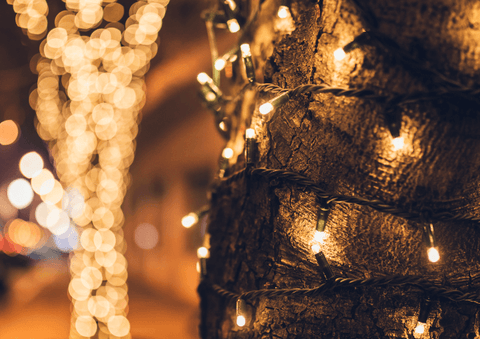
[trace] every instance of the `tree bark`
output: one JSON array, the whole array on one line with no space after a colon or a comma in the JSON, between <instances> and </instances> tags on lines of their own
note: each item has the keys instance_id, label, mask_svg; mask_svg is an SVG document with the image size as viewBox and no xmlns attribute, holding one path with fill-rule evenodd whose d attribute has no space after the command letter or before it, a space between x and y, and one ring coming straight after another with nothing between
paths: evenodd
<instances>
[{"instance_id":1,"label":"tree bark","mask_svg":"<svg viewBox=\"0 0 480 339\"><path fill-rule=\"evenodd\" d=\"M434 297L425 333L421 336L414 335L420 304L426 294L409 286L338 288L316 297L262 297L247 301L251 315L242 329L235 325L235 304L214 292L210 287L215 284L236 294L259 289L312 288L323 282L311 246L318 214L319 200L308 188L286 182L246 175L237 180L217 183L212 192L209 218L210 250L206 276L200 286L202 321L200 329L203 338L479 338L480 319L478 306ZM479 102L475 97L448 94L409 104L396 106L395 114L401 118L400 136L405 140L404 148L394 151L385 104L363 99L334 96L330 94L304 94L293 97L283 106L266 117L258 113L258 105L272 98L274 94L243 90L241 98L226 107L232 126L228 143L239 156L231 164L226 176L245 167L242 153L244 129L250 127L256 130L258 151L254 167L279 169L298 173L312 180L328 192L384 201L391 205L414 212L448 210L463 216L479 217L478 203L480 133ZM290 35L274 31L279 1L237 1L246 15L260 8L254 23L244 37L250 44L259 80L290 89L304 84L326 84L333 87L366 88L387 96L448 89L449 93L458 86L475 87L480 70L480 3L467 0L356 0L292 1L290 7L296 28ZM322 250L337 276L365 278L382 275L417 275L441 285L457 288L465 292L476 291L479 285L479 223L462 221L434 222L436 238L441 257L438 263L428 262L423 236L423 224L377 211L369 207L338 203L331 206ZM336 62L332 53L361 34L365 30L388 38L389 43L368 43L350 52L344 60ZM235 94L245 85L243 63L236 61L234 76L223 86Z\"/></svg>"}]
</instances>

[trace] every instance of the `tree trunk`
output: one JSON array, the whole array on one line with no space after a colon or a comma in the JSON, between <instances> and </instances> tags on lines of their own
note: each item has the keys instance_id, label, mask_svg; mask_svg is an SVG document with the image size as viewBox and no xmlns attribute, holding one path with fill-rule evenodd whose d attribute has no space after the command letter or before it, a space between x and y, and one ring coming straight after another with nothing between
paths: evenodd
<instances>
[{"instance_id":1,"label":"tree trunk","mask_svg":"<svg viewBox=\"0 0 480 339\"><path fill-rule=\"evenodd\" d=\"M396 105L363 98L307 93L294 96L284 105L268 115L259 114L258 105L276 96L270 92L256 94L253 87L245 89L239 99L225 107L231 122L228 145L238 154L225 174L226 178L246 166L242 155L244 128L254 128L257 136L257 153L253 167L275 169L297 173L313 181L326 192L382 201L418 218L405 218L355 204L332 203L327 221L326 238L321 247L336 276L364 279L381 276L417 276L433 284L466 292L475 292L479 285L479 229L476 221L437 221L439 211L447 211L464 218L480 216L478 205L480 131L479 100L467 89L476 86L480 70L480 3L467 0L327 0L321 1L293 0L290 6L296 29L288 35L275 30L279 1L237 1L245 17L260 7L254 23L248 27L243 40L250 43L259 82L273 83L285 89L305 84L325 84L332 87L366 89L388 97L421 92L436 93L433 97ZM311 248L321 200L310 187L286 180L271 180L248 172L231 180L218 180L212 191L209 219L210 251L206 274L199 288L202 312L200 331L203 338L478 338L480 325L479 307L473 303L453 301L411 285L387 284L380 286L335 287L315 296L275 296L246 298L249 314L245 327L235 325L235 294L264 289L314 288L324 282ZM434 226L440 260L434 264L428 261L423 226L430 221ZM233 63L235 76L222 85L226 92L237 93L246 83L242 61ZM352 41L364 31L370 32L370 38L340 61L334 60L334 51ZM431 308L424 334L414 334L421 302L431 296ZM404 137L405 147L396 150L392 144L392 132ZM222 295L211 286L219 286L233 295Z\"/></svg>"}]
</instances>

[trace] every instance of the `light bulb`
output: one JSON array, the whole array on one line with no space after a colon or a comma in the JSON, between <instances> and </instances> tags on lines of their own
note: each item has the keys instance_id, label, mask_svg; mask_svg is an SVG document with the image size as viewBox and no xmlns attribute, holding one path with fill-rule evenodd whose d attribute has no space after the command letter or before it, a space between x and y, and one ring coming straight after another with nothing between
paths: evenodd
<instances>
[{"instance_id":1,"label":"light bulb","mask_svg":"<svg viewBox=\"0 0 480 339\"><path fill-rule=\"evenodd\" d=\"M246 43L240 46L240 48L242 52L242 57L246 57L251 56L250 45Z\"/></svg>"},{"instance_id":2,"label":"light bulb","mask_svg":"<svg viewBox=\"0 0 480 339\"><path fill-rule=\"evenodd\" d=\"M440 258L440 256L438 250L434 247L430 247L427 252L429 260L434 263L438 261Z\"/></svg>"},{"instance_id":3,"label":"light bulb","mask_svg":"<svg viewBox=\"0 0 480 339\"><path fill-rule=\"evenodd\" d=\"M394 138L392 141L394 148L395 151L402 149L404 146L404 138L402 137L396 137L398 138Z\"/></svg>"},{"instance_id":4,"label":"light bulb","mask_svg":"<svg viewBox=\"0 0 480 339\"><path fill-rule=\"evenodd\" d=\"M236 10L237 7L235 1L231 0L225 0L224 3L228 5L232 12Z\"/></svg>"},{"instance_id":5,"label":"light bulb","mask_svg":"<svg viewBox=\"0 0 480 339\"><path fill-rule=\"evenodd\" d=\"M209 250L205 247L202 246L197 249L197 254L198 258L207 258L209 253Z\"/></svg>"},{"instance_id":6,"label":"light bulb","mask_svg":"<svg viewBox=\"0 0 480 339\"><path fill-rule=\"evenodd\" d=\"M312 247L312 251L315 253L313 254L318 254L320 251L320 245L316 244L313 244Z\"/></svg>"},{"instance_id":7,"label":"light bulb","mask_svg":"<svg viewBox=\"0 0 480 339\"><path fill-rule=\"evenodd\" d=\"M226 125L224 121L222 121L219 123L219 127L222 131L226 131Z\"/></svg>"},{"instance_id":8,"label":"light bulb","mask_svg":"<svg viewBox=\"0 0 480 339\"><path fill-rule=\"evenodd\" d=\"M239 31L240 30L240 26L237 20L235 19L231 19L227 21L227 25L229 30L231 33L235 33Z\"/></svg>"},{"instance_id":9,"label":"light bulb","mask_svg":"<svg viewBox=\"0 0 480 339\"><path fill-rule=\"evenodd\" d=\"M415 333L419 334L423 334L425 329L425 325L427 324L421 322L417 322L417 325L415 329Z\"/></svg>"},{"instance_id":10,"label":"light bulb","mask_svg":"<svg viewBox=\"0 0 480 339\"><path fill-rule=\"evenodd\" d=\"M284 19L288 17L290 12L288 7L286 6L280 6L278 10L277 14L279 18Z\"/></svg>"},{"instance_id":11,"label":"light bulb","mask_svg":"<svg viewBox=\"0 0 480 339\"><path fill-rule=\"evenodd\" d=\"M183 217L181 221L183 227L184 226L185 228L189 228L196 224L198 221L198 217L196 213L195 213L192 212L187 215Z\"/></svg>"},{"instance_id":12,"label":"light bulb","mask_svg":"<svg viewBox=\"0 0 480 339\"><path fill-rule=\"evenodd\" d=\"M314 240L318 242L323 242L325 240L326 236L325 232L321 231L323 232L315 231Z\"/></svg>"},{"instance_id":13,"label":"light bulb","mask_svg":"<svg viewBox=\"0 0 480 339\"><path fill-rule=\"evenodd\" d=\"M202 85L207 84L205 83L209 82L210 78L206 73L202 72L203 73L199 73L197 77L197 81Z\"/></svg>"},{"instance_id":14,"label":"light bulb","mask_svg":"<svg viewBox=\"0 0 480 339\"><path fill-rule=\"evenodd\" d=\"M246 138L249 139L255 138L255 133L254 129L250 128L246 129Z\"/></svg>"},{"instance_id":15,"label":"light bulb","mask_svg":"<svg viewBox=\"0 0 480 339\"><path fill-rule=\"evenodd\" d=\"M334 51L334 58L339 61L343 60L346 56L346 54L343 48L338 48L338 49Z\"/></svg>"},{"instance_id":16,"label":"light bulb","mask_svg":"<svg viewBox=\"0 0 480 339\"><path fill-rule=\"evenodd\" d=\"M230 148L225 148L222 152L222 157L226 159L229 159L233 157L234 151Z\"/></svg>"},{"instance_id":17,"label":"light bulb","mask_svg":"<svg viewBox=\"0 0 480 339\"><path fill-rule=\"evenodd\" d=\"M269 113L273 111L274 108L272 104L268 102L263 104L259 107L259 112L264 115Z\"/></svg>"},{"instance_id":18,"label":"light bulb","mask_svg":"<svg viewBox=\"0 0 480 339\"><path fill-rule=\"evenodd\" d=\"M246 323L246 320L244 316L240 315L238 316L237 317L237 324L239 327L243 327Z\"/></svg>"},{"instance_id":19,"label":"light bulb","mask_svg":"<svg viewBox=\"0 0 480 339\"><path fill-rule=\"evenodd\" d=\"M214 66L216 70L220 71L224 69L226 65L226 60L225 60L222 58L216 60Z\"/></svg>"}]
</instances>

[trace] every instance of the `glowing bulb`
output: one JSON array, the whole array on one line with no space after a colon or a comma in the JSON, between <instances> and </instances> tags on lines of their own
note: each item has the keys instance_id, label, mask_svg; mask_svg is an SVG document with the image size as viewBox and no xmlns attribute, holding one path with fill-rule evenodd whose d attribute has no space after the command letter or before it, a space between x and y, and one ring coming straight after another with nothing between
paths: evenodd
<instances>
[{"instance_id":1,"label":"glowing bulb","mask_svg":"<svg viewBox=\"0 0 480 339\"><path fill-rule=\"evenodd\" d=\"M198 221L198 217L196 213L192 212L187 215L183 217L181 221L183 227L184 226L185 228L189 228L196 224Z\"/></svg>"},{"instance_id":2,"label":"glowing bulb","mask_svg":"<svg viewBox=\"0 0 480 339\"><path fill-rule=\"evenodd\" d=\"M234 151L230 148L225 148L222 152L222 154L223 158L228 159L232 158L234 153Z\"/></svg>"},{"instance_id":3,"label":"glowing bulb","mask_svg":"<svg viewBox=\"0 0 480 339\"><path fill-rule=\"evenodd\" d=\"M239 327L243 327L246 323L246 320L244 316L240 315L238 315L237 318L236 322Z\"/></svg>"},{"instance_id":4,"label":"glowing bulb","mask_svg":"<svg viewBox=\"0 0 480 339\"><path fill-rule=\"evenodd\" d=\"M242 50L242 57L246 57L251 56L251 53L249 44L245 43L240 46L241 52Z\"/></svg>"},{"instance_id":5,"label":"glowing bulb","mask_svg":"<svg viewBox=\"0 0 480 339\"><path fill-rule=\"evenodd\" d=\"M259 107L259 112L264 115L270 113L274 108L272 104L268 102L263 104Z\"/></svg>"},{"instance_id":6,"label":"glowing bulb","mask_svg":"<svg viewBox=\"0 0 480 339\"><path fill-rule=\"evenodd\" d=\"M326 236L325 232L322 232L316 231L314 236L314 240L318 242L323 242L325 240Z\"/></svg>"},{"instance_id":7,"label":"glowing bulb","mask_svg":"<svg viewBox=\"0 0 480 339\"><path fill-rule=\"evenodd\" d=\"M423 334L425 329L425 325L427 324L420 322L418 322L416 327L415 329L415 333L419 334Z\"/></svg>"},{"instance_id":8,"label":"glowing bulb","mask_svg":"<svg viewBox=\"0 0 480 339\"><path fill-rule=\"evenodd\" d=\"M222 58L216 60L214 65L216 70L220 71L224 69L226 65L226 60L225 60Z\"/></svg>"},{"instance_id":9,"label":"glowing bulb","mask_svg":"<svg viewBox=\"0 0 480 339\"><path fill-rule=\"evenodd\" d=\"M402 137L396 137L398 138L394 138L392 141L394 148L395 151L402 149L404 146L404 138Z\"/></svg>"},{"instance_id":10,"label":"glowing bulb","mask_svg":"<svg viewBox=\"0 0 480 339\"><path fill-rule=\"evenodd\" d=\"M205 99L210 102L215 100L217 96L212 92L208 92L205 96Z\"/></svg>"},{"instance_id":11,"label":"glowing bulb","mask_svg":"<svg viewBox=\"0 0 480 339\"><path fill-rule=\"evenodd\" d=\"M205 83L209 82L210 78L206 73L202 72L203 73L199 73L197 77L197 81L202 85L207 84Z\"/></svg>"},{"instance_id":12,"label":"glowing bulb","mask_svg":"<svg viewBox=\"0 0 480 339\"><path fill-rule=\"evenodd\" d=\"M334 51L334 58L339 61L343 60L346 56L346 54L343 48L338 48L338 49Z\"/></svg>"},{"instance_id":13,"label":"glowing bulb","mask_svg":"<svg viewBox=\"0 0 480 339\"><path fill-rule=\"evenodd\" d=\"M439 253L437 249L433 247L430 247L427 252L429 260L434 263L438 261L440 258L440 257Z\"/></svg>"},{"instance_id":14,"label":"glowing bulb","mask_svg":"<svg viewBox=\"0 0 480 339\"><path fill-rule=\"evenodd\" d=\"M226 131L226 126L225 122L221 121L219 124L219 128L223 131Z\"/></svg>"},{"instance_id":15,"label":"glowing bulb","mask_svg":"<svg viewBox=\"0 0 480 339\"><path fill-rule=\"evenodd\" d=\"M313 254L318 254L320 251L320 245L316 244L313 244L312 247L312 251L315 253Z\"/></svg>"},{"instance_id":16,"label":"glowing bulb","mask_svg":"<svg viewBox=\"0 0 480 339\"><path fill-rule=\"evenodd\" d=\"M197 254L198 258L207 258L209 253L209 250L205 247L202 246L197 249Z\"/></svg>"},{"instance_id":17,"label":"glowing bulb","mask_svg":"<svg viewBox=\"0 0 480 339\"><path fill-rule=\"evenodd\" d=\"M42 157L36 152L29 152L22 157L20 161L19 166L21 172L24 176L28 178L32 178L41 173L42 168L43 170L44 163Z\"/></svg>"},{"instance_id":18,"label":"glowing bulb","mask_svg":"<svg viewBox=\"0 0 480 339\"><path fill-rule=\"evenodd\" d=\"M254 129L250 128L249 128L247 129L246 130L246 137L247 139L251 139L255 138L255 133Z\"/></svg>"},{"instance_id":19,"label":"glowing bulb","mask_svg":"<svg viewBox=\"0 0 480 339\"><path fill-rule=\"evenodd\" d=\"M278 10L277 14L279 18L284 19L288 17L290 12L288 7L286 6L280 6Z\"/></svg>"},{"instance_id":20,"label":"glowing bulb","mask_svg":"<svg viewBox=\"0 0 480 339\"><path fill-rule=\"evenodd\" d=\"M240 26L237 20L235 19L231 19L227 21L227 25L229 30L231 33L235 33L239 31L240 30Z\"/></svg>"},{"instance_id":21,"label":"glowing bulb","mask_svg":"<svg viewBox=\"0 0 480 339\"><path fill-rule=\"evenodd\" d=\"M33 201L34 195L32 188L30 184L27 180L23 179L16 179L10 183L7 189L7 196L11 204L18 209L22 209L28 206Z\"/></svg>"}]
</instances>

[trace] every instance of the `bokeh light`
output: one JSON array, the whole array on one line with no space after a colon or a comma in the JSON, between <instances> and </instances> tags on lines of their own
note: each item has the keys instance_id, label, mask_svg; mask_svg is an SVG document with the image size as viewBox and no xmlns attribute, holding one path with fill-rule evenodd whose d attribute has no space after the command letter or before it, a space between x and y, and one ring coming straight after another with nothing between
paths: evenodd
<instances>
[{"instance_id":1,"label":"bokeh light","mask_svg":"<svg viewBox=\"0 0 480 339\"><path fill-rule=\"evenodd\" d=\"M118 22L124 15L124 7L114 1L80 0L64 0L67 9L54 18L54 26L47 35L47 8L45 0L10 0L17 15L16 22L30 38L41 40L38 54L31 59L30 68L38 75L37 86L29 95L29 104L36 111L37 121L35 126L39 136L50 143L58 180L47 170L25 172L26 177L31 178L32 189L43 199L34 212L37 222L54 234L55 245L63 252L72 251L70 270L72 277L69 290L73 305L71 337L88 337L93 336L120 337L129 336L130 326L125 316L128 302L126 283L128 276L122 227L125 219L121 207L129 181L128 170L133 160L140 112L145 102L145 74L149 69L151 60L157 53L158 33L162 26L168 0L138 1L130 7L125 25ZM136 231L137 244L147 249L154 247L158 241L158 233L154 226L141 226ZM28 11L28 7L37 12Z\"/></svg>"},{"instance_id":2,"label":"bokeh light","mask_svg":"<svg viewBox=\"0 0 480 339\"><path fill-rule=\"evenodd\" d=\"M16 179L10 183L7 189L7 195L10 202L13 206L19 209L22 209L30 205L34 197L34 192L33 194L32 188L30 184L27 180L23 179Z\"/></svg>"},{"instance_id":3,"label":"bokeh light","mask_svg":"<svg viewBox=\"0 0 480 339\"><path fill-rule=\"evenodd\" d=\"M159 233L155 226L151 224L147 223L142 223L135 228L134 235L134 239L137 246L142 249L147 250L154 248L157 244L159 239Z\"/></svg>"},{"instance_id":4,"label":"bokeh light","mask_svg":"<svg viewBox=\"0 0 480 339\"><path fill-rule=\"evenodd\" d=\"M12 120L7 120L0 123L0 145L8 145L12 144L18 139L19 133L19 128L16 123Z\"/></svg>"},{"instance_id":5,"label":"bokeh light","mask_svg":"<svg viewBox=\"0 0 480 339\"><path fill-rule=\"evenodd\" d=\"M29 152L22 157L20 161L19 166L21 172L24 176L28 178L32 178L40 174L43 168L44 164L42 157L36 152Z\"/></svg>"}]
</instances>

